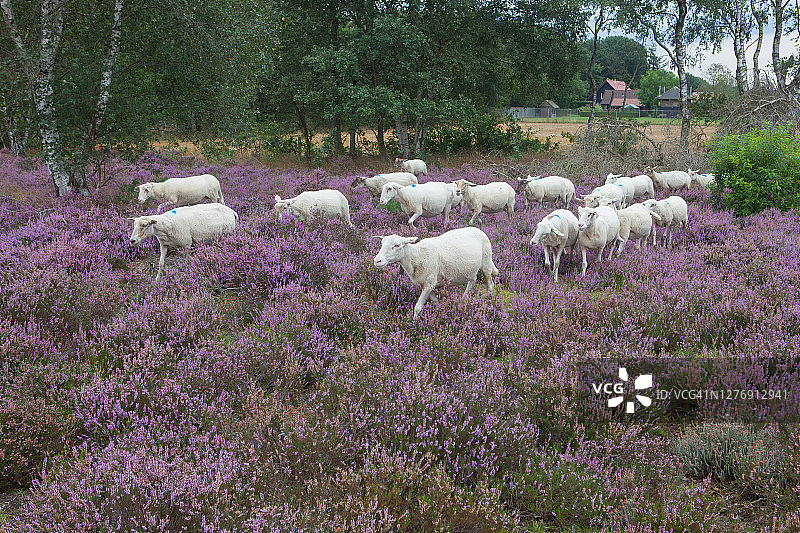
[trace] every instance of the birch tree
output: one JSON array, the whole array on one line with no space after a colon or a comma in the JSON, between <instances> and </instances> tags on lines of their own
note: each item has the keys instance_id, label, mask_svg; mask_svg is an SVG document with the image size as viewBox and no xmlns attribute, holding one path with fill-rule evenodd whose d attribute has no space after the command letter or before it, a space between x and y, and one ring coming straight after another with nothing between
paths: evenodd
<instances>
[{"instance_id":1,"label":"birch tree","mask_svg":"<svg viewBox=\"0 0 800 533\"><path fill-rule=\"evenodd\" d=\"M41 0L38 5L38 16L30 16L24 21L18 16L20 1L0 0L6 31L14 44L17 62L21 65L32 91L35 110L35 120L41 141L43 157L58 196L62 196L73 190L83 193L87 192L83 168L70 168L59 125L55 101L54 79L57 73L57 61L65 29L65 17L69 3L57 0ZM101 90L97 102L95 117L87 142L91 142L103 119L111 93L112 77L119 49L121 16L125 0L115 0L114 17L112 24L111 41L108 46L108 54L100 83Z\"/></svg>"},{"instance_id":2,"label":"birch tree","mask_svg":"<svg viewBox=\"0 0 800 533\"><path fill-rule=\"evenodd\" d=\"M688 151L691 125L691 115L689 105L690 98L686 68L687 64L687 45L705 37L708 25L702 19L703 6L695 0L636 0L630 1L618 0L619 18L622 25L629 31L651 39L666 53L677 72L679 82L681 119L680 148Z\"/></svg>"}]
</instances>

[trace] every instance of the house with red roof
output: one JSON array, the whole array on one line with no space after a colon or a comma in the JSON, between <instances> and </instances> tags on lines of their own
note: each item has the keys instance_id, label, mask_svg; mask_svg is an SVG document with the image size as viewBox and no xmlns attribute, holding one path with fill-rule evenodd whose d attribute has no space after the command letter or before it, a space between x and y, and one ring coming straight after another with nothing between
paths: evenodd
<instances>
[{"instance_id":1,"label":"house with red roof","mask_svg":"<svg viewBox=\"0 0 800 533\"><path fill-rule=\"evenodd\" d=\"M619 110L623 108L638 108L643 107L638 97L638 90L629 89L625 81L606 79L597 91L595 101L602 106L603 111L614 110Z\"/></svg>"}]
</instances>

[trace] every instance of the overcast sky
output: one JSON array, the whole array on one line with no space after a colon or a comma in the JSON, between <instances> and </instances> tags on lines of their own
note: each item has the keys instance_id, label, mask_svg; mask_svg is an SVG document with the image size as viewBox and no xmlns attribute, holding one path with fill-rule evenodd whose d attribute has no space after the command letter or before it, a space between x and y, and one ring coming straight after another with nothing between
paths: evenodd
<instances>
[{"instance_id":1,"label":"overcast sky","mask_svg":"<svg viewBox=\"0 0 800 533\"><path fill-rule=\"evenodd\" d=\"M697 63L688 67L689 73L705 78L708 67L713 64L718 63L725 65L734 73L736 65L732 39L726 39L723 43L721 49L715 53L711 49L698 51L698 47L693 47L689 50L698 57ZM772 53L772 44L774 32L765 34L759 59L759 66L762 71L768 69L771 73ZM784 35L781 41L781 57L787 57L792 54L798 55L797 33ZM752 60L755 49L755 41L753 40L750 47L746 51L749 79L752 78ZM660 53L659 55L667 55Z\"/></svg>"},{"instance_id":2,"label":"overcast sky","mask_svg":"<svg viewBox=\"0 0 800 533\"><path fill-rule=\"evenodd\" d=\"M732 39L728 38L724 40L720 49L716 53L710 49L700 50L698 46L693 45L689 47L688 53L694 61L686 67L688 72L706 79L708 67L716 63L725 64L734 74L736 66ZM764 72L771 73L772 54L772 43L774 32L774 28L767 26L765 30L765 34L759 59L759 68ZM784 35L781 41L781 56L785 58L793 54L798 56L798 34L797 31ZM755 48L755 38L749 40L746 53L748 69L748 79L752 79L752 61ZM644 45L655 50L658 56L665 58L665 68L674 71L674 69L670 64L666 53L651 41L646 41ZM618 30L613 30L607 35L626 35ZM753 38L758 34L753 32Z\"/></svg>"}]
</instances>

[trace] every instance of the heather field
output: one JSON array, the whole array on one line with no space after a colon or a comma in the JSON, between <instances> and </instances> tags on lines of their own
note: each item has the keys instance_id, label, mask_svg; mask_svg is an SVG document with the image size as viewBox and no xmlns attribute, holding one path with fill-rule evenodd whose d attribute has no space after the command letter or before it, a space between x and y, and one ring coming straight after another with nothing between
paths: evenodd
<instances>
[{"instance_id":1,"label":"heather field","mask_svg":"<svg viewBox=\"0 0 800 533\"><path fill-rule=\"evenodd\" d=\"M537 532L800 531L800 429L800 213L772 211L739 219L713 207L707 191L689 190L689 228L677 236L674 248L627 249L621 256L578 275L578 257L562 259L562 279L557 285L544 267L542 250L529 244L533 229L550 208L525 208L520 196L512 223L503 214L483 215L480 225L492 241L498 292L488 296L483 279L469 296L447 286L414 322L411 311L419 293L397 265L380 271L371 262L380 245L373 235L433 235L466 225L467 211L455 212L446 228L440 218L418 220L416 232L405 225L406 217L370 203L367 192L348 188L357 172L344 160L310 172L233 164L213 165L171 154L149 154L134 164L117 162L107 183L91 195L53 199L51 179L38 161L0 154L0 532L284 531L331 532ZM185 253L170 253L162 282L153 284L159 248L154 238L132 247L130 217L155 212L155 205L137 203L134 184L208 172L220 178L227 204L240 214L236 232ZM607 397L591 386L618 379L620 365L635 375L652 371L655 389L783 390L781 401L711 401L706 398L657 399L632 414L606 406ZM273 213L274 198L325 187L340 189L349 200L355 231L337 221L304 225L288 216L281 224ZM467 164L458 168L433 168L427 179L493 181L492 173ZM580 195L600 183L600 176L574 175Z\"/></svg>"}]
</instances>

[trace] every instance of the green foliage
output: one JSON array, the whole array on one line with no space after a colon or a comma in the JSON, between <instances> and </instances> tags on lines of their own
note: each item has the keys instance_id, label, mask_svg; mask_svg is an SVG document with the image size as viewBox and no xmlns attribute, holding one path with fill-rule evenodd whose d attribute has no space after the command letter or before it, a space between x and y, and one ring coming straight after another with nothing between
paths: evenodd
<instances>
[{"instance_id":1,"label":"green foliage","mask_svg":"<svg viewBox=\"0 0 800 533\"><path fill-rule=\"evenodd\" d=\"M652 109L658 108L658 97L662 92L678 85L679 81L677 76L670 72L663 70L653 70L646 73L641 79L639 97L641 102Z\"/></svg>"},{"instance_id":2,"label":"green foliage","mask_svg":"<svg viewBox=\"0 0 800 533\"><path fill-rule=\"evenodd\" d=\"M651 55L654 54L638 42L628 37L620 36L610 36L598 41L596 64L593 72L599 84L606 79L614 79L624 81L634 88L638 87L642 76L650 69ZM585 42L583 46L591 51L592 41L590 40Z\"/></svg>"},{"instance_id":3,"label":"green foliage","mask_svg":"<svg viewBox=\"0 0 800 533\"><path fill-rule=\"evenodd\" d=\"M705 478L710 475L713 480L724 482L735 482L744 490L751 494L760 496L772 494L777 490L797 485L800 480L800 474L792 468L792 461L798 459L792 457L789 447L782 442L773 428L759 429L749 426L727 423L701 425L691 429L675 444L675 451L683 462L687 475L698 478Z\"/></svg>"},{"instance_id":4,"label":"green foliage","mask_svg":"<svg viewBox=\"0 0 800 533\"><path fill-rule=\"evenodd\" d=\"M480 151L490 151L495 150L518 156L526 151L535 152L545 152L557 149L559 143L551 141L549 137L543 142L533 137L529 133L522 130L518 123L509 117L493 114L479 114L468 121L457 124L442 124L430 130L428 137L428 146L431 151L449 153L462 150L473 149Z\"/></svg>"},{"instance_id":5,"label":"green foliage","mask_svg":"<svg viewBox=\"0 0 800 533\"><path fill-rule=\"evenodd\" d=\"M717 119L721 118L731 99L727 94L711 92L701 92L694 97L690 103L690 109L693 116L700 118Z\"/></svg>"},{"instance_id":6,"label":"green foliage","mask_svg":"<svg viewBox=\"0 0 800 533\"><path fill-rule=\"evenodd\" d=\"M563 90L555 97L555 101L561 108L570 109L575 109L586 104L587 100L588 92L587 84L576 74L566 85Z\"/></svg>"},{"instance_id":7,"label":"green foliage","mask_svg":"<svg viewBox=\"0 0 800 533\"><path fill-rule=\"evenodd\" d=\"M561 530L569 530L574 527L589 528L608 512L608 504L603 497L607 489L605 481L595 472L558 455L543 456L538 463L533 462L527 472L518 474L514 484L519 488L511 498L514 506L519 509L523 515L543 518Z\"/></svg>"},{"instance_id":8,"label":"green foliage","mask_svg":"<svg viewBox=\"0 0 800 533\"><path fill-rule=\"evenodd\" d=\"M772 125L766 122L765 127L754 129L744 134L729 134L715 140L709 152L709 158L713 165L715 177L714 198L716 202L733 209L737 217L761 212L769 207L787 210L800 207L800 138L785 124Z\"/></svg>"}]
</instances>

